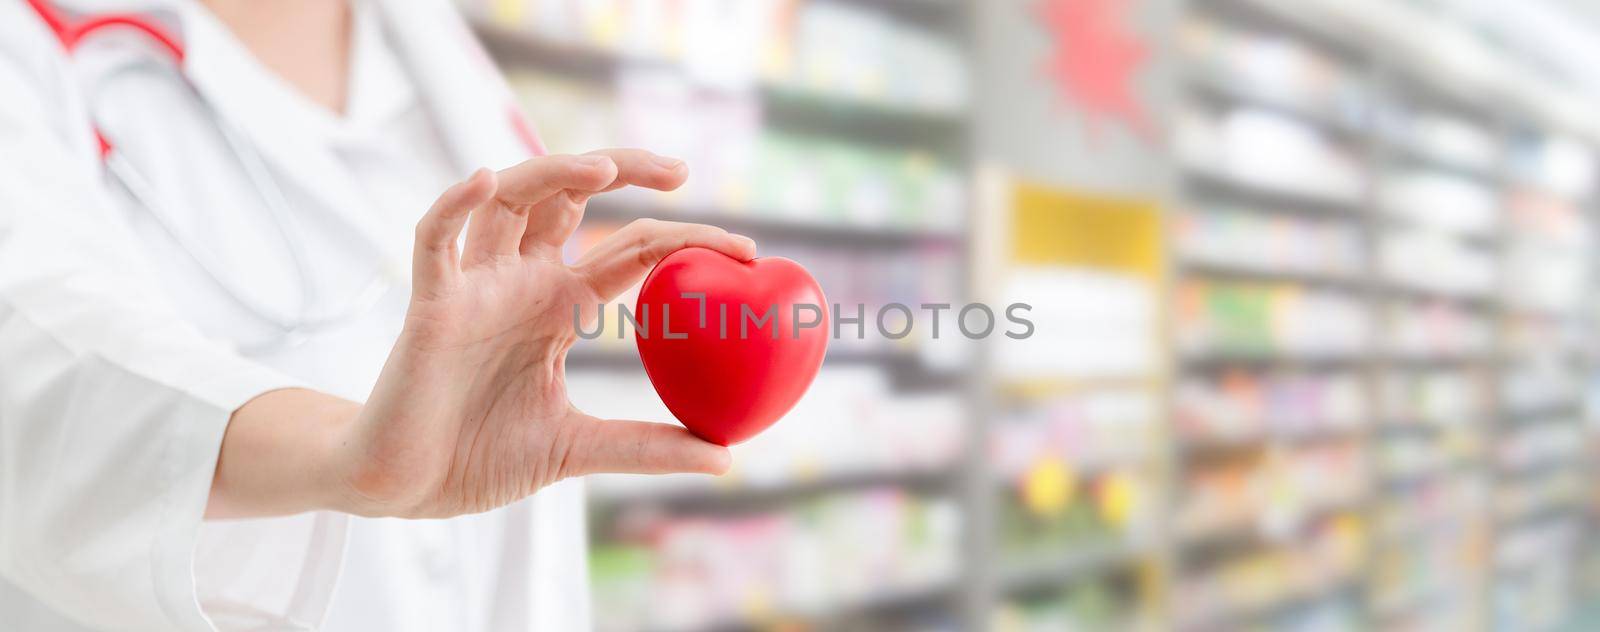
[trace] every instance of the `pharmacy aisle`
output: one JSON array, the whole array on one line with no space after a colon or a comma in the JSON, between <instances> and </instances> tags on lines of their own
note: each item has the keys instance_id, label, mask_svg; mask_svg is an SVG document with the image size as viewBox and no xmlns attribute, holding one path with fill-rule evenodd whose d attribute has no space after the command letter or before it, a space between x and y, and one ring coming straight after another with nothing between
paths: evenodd
<instances>
[{"instance_id":1,"label":"pharmacy aisle","mask_svg":"<svg viewBox=\"0 0 1600 632\"><path fill-rule=\"evenodd\" d=\"M811 2L553 2L529 0L466 3L468 12L552 152L579 152L601 147L635 146L682 158L692 167L688 186L668 194L627 190L596 200L569 248L572 259L628 221L641 217L713 223L758 239L764 256L785 256L804 263L834 302L866 315L857 332L844 325L807 397L776 427L739 448L735 470L725 477L597 477L589 481L590 569L600 630L739 628L783 623L950 628L958 626L967 515L958 493L971 423L962 379L963 349L936 347L925 324L901 340L871 334L881 306L965 302L968 97L964 7L959 3ZM668 420L633 351L632 335L619 323L602 338L580 342L567 361L574 400L594 415ZM631 294L606 309L633 305Z\"/></svg>"},{"instance_id":2,"label":"pharmacy aisle","mask_svg":"<svg viewBox=\"0 0 1600 632\"><path fill-rule=\"evenodd\" d=\"M781 423L736 450L736 469L725 478L598 476L588 483L591 581L600 630L1550 629L1600 597L1600 497L1590 483L1600 471L1600 258L1596 258L1600 123L1587 120L1594 99L1544 72L1509 26L1454 0L460 0L552 151L635 145L687 159L691 183L676 193L623 191L596 199L567 253L570 258L639 216L715 223L758 239L763 253L802 261L835 304L859 308L865 322L838 330L812 390ZM581 341L567 360L575 401L598 415L668 420L621 323L598 339ZM1027 304L1036 329L1027 340L952 336L967 303ZM919 325L906 337L878 335L874 316L899 303Z\"/></svg>"}]
</instances>

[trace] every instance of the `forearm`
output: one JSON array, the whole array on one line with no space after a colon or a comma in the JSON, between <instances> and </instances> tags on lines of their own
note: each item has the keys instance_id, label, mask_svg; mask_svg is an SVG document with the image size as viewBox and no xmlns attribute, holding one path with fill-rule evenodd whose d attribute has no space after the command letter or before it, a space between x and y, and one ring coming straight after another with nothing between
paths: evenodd
<instances>
[{"instance_id":1,"label":"forearm","mask_svg":"<svg viewBox=\"0 0 1600 632\"><path fill-rule=\"evenodd\" d=\"M206 519L243 518L288 515L321 509L346 510L349 500L341 469L341 450L361 405L346 400L306 389L282 389L260 395L233 412L224 437L206 511Z\"/></svg>"}]
</instances>

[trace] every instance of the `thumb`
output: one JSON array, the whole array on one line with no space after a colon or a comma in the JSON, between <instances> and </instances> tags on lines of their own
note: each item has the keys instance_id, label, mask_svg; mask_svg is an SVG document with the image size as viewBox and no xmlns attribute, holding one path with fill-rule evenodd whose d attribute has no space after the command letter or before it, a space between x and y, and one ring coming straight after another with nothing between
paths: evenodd
<instances>
[{"instance_id":1,"label":"thumb","mask_svg":"<svg viewBox=\"0 0 1600 632\"><path fill-rule=\"evenodd\" d=\"M599 473L665 474L670 473L695 473L719 475L727 472L733 462L728 448L704 441L681 427L667 424L620 420L603 420L576 412L573 417L572 438L563 466L565 476L578 476Z\"/></svg>"}]
</instances>

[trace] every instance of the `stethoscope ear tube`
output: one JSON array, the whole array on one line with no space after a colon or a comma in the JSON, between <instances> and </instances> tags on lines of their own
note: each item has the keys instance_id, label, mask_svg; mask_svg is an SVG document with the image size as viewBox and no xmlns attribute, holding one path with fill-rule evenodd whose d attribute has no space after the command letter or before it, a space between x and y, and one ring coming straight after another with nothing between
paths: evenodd
<instances>
[{"instance_id":1,"label":"stethoscope ear tube","mask_svg":"<svg viewBox=\"0 0 1600 632\"><path fill-rule=\"evenodd\" d=\"M162 210L170 207L159 200L154 187L116 148L115 138L105 138L103 129L95 125L109 148L103 156L106 172L137 206L141 207L230 300L276 329L278 334L265 342L242 346L243 351L262 351L296 346L313 334L349 320L371 309L393 285L385 270L379 270L352 299L321 314L312 314L314 307L322 302L313 280L309 254L305 249L306 238L294 218L291 204L267 163L240 131L229 124L178 70L151 63L130 63L106 72L97 84L100 88L88 94L90 103L103 103L97 92L122 73L142 71L176 75L174 79L198 106L258 195L270 216L279 239L292 259L300 292L298 313L291 316L252 296L245 288L245 284L231 281L208 248L189 236Z\"/></svg>"}]
</instances>

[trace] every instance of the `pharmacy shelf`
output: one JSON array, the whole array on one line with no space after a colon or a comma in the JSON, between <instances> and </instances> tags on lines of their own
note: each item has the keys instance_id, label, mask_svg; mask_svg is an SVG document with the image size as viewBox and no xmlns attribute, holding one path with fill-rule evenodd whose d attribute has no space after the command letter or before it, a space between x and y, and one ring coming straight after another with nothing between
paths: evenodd
<instances>
[{"instance_id":1,"label":"pharmacy shelf","mask_svg":"<svg viewBox=\"0 0 1600 632\"><path fill-rule=\"evenodd\" d=\"M1476 513L1469 510L1458 510L1420 520L1402 526L1384 530L1375 536L1375 545L1379 547L1404 548L1414 546L1418 540L1429 539L1445 535L1455 535L1478 526L1473 520Z\"/></svg>"},{"instance_id":2,"label":"pharmacy shelf","mask_svg":"<svg viewBox=\"0 0 1600 632\"><path fill-rule=\"evenodd\" d=\"M950 494L956 476L951 468L936 470L863 472L836 474L778 482L746 484L718 480L715 484L674 487L659 485L643 485L633 490L609 490L591 494L589 499L603 509L619 505L634 507L645 506L703 514L747 513L832 494L886 487L896 487L930 495Z\"/></svg>"},{"instance_id":3,"label":"pharmacy shelf","mask_svg":"<svg viewBox=\"0 0 1600 632\"><path fill-rule=\"evenodd\" d=\"M1244 181L1225 174L1220 174L1209 168L1191 165L1180 165L1183 194L1188 199L1203 201L1218 200L1254 205L1262 209L1284 213L1326 216L1358 216L1366 214L1365 205L1361 200L1339 198Z\"/></svg>"},{"instance_id":4,"label":"pharmacy shelf","mask_svg":"<svg viewBox=\"0 0 1600 632\"><path fill-rule=\"evenodd\" d=\"M1177 274L1214 280L1271 283L1285 283L1356 292L1367 290L1368 285L1364 280L1352 274L1333 272L1321 272L1292 269L1270 269L1244 265L1184 259L1177 264Z\"/></svg>"},{"instance_id":5,"label":"pharmacy shelf","mask_svg":"<svg viewBox=\"0 0 1600 632\"><path fill-rule=\"evenodd\" d=\"M1181 531L1177 534L1179 546L1187 550L1248 549L1280 545L1284 542L1264 531L1256 515L1238 516L1227 523L1186 531ZM1319 500L1299 510L1294 516L1293 525L1300 526L1315 523L1326 518L1344 514L1361 513L1367 510L1371 502L1371 495L1364 493L1351 498Z\"/></svg>"},{"instance_id":6,"label":"pharmacy shelf","mask_svg":"<svg viewBox=\"0 0 1600 632\"><path fill-rule=\"evenodd\" d=\"M711 224L764 241L779 243L795 243L845 249L880 248L908 248L930 246L958 247L962 242L964 235L952 229L870 226L831 222L782 219L782 213L670 207L601 198L590 201L585 214L586 219L623 222L646 218Z\"/></svg>"},{"instance_id":7,"label":"pharmacy shelf","mask_svg":"<svg viewBox=\"0 0 1600 632\"><path fill-rule=\"evenodd\" d=\"M858 596L819 612L774 612L761 617L734 618L686 628L663 628L646 632L749 632L753 630L778 629L858 629L862 624L882 615L911 610L926 611L931 609L950 610L961 585L953 580L932 583L922 586L883 589L870 595Z\"/></svg>"},{"instance_id":8,"label":"pharmacy shelf","mask_svg":"<svg viewBox=\"0 0 1600 632\"><path fill-rule=\"evenodd\" d=\"M904 147L924 147L946 155L958 154L966 141L967 111L942 112L913 109L850 98L818 94L781 85L762 83L756 89L763 103L765 121L778 128L843 139L858 143ZM624 69L668 69L680 66L676 60L631 55L589 46L552 41L540 36L505 27L479 23L473 28L494 59L504 68L534 68L576 80L613 83Z\"/></svg>"},{"instance_id":9,"label":"pharmacy shelf","mask_svg":"<svg viewBox=\"0 0 1600 632\"><path fill-rule=\"evenodd\" d=\"M1439 232L1454 241L1471 248L1479 250L1491 255L1496 253L1502 248L1501 235L1497 233L1496 230L1462 231L1443 230ZM1380 208L1376 218L1381 229L1393 229L1398 230L1417 229L1436 231L1437 227L1424 222L1391 214Z\"/></svg>"},{"instance_id":10,"label":"pharmacy shelf","mask_svg":"<svg viewBox=\"0 0 1600 632\"><path fill-rule=\"evenodd\" d=\"M832 0L873 9L893 15L908 23L919 24L931 30L946 30L958 26L966 8L963 0Z\"/></svg>"},{"instance_id":11,"label":"pharmacy shelf","mask_svg":"<svg viewBox=\"0 0 1600 632\"><path fill-rule=\"evenodd\" d=\"M1554 520L1576 519L1584 510L1582 498L1572 498L1546 502L1524 509L1503 513L1497 516L1497 524L1503 530L1527 527L1534 524Z\"/></svg>"},{"instance_id":12,"label":"pharmacy shelf","mask_svg":"<svg viewBox=\"0 0 1600 632\"><path fill-rule=\"evenodd\" d=\"M1243 627L1270 627L1273 621L1287 614L1340 599L1357 599L1366 585L1365 579L1358 573L1352 573L1306 589L1286 590L1281 594L1262 603L1243 605L1225 609L1221 612L1196 621L1188 621L1178 626L1178 630L1208 631L1213 630L1234 630Z\"/></svg>"},{"instance_id":13,"label":"pharmacy shelf","mask_svg":"<svg viewBox=\"0 0 1600 632\"><path fill-rule=\"evenodd\" d=\"M1455 161L1431 151L1418 147L1411 143L1399 140L1390 140L1386 145L1386 149L1389 153L1388 159L1391 164L1403 167L1413 167L1434 170L1477 181L1487 186L1498 188L1507 185L1507 176L1491 168L1487 168Z\"/></svg>"},{"instance_id":14,"label":"pharmacy shelf","mask_svg":"<svg viewBox=\"0 0 1600 632\"><path fill-rule=\"evenodd\" d=\"M964 114L960 112L936 112L887 106L855 100L823 96L787 87L767 86L761 89L765 111L765 121L779 129L803 131L808 134L848 139L852 141L899 147L923 147L944 155L954 154L965 141L966 128Z\"/></svg>"},{"instance_id":15,"label":"pharmacy shelf","mask_svg":"<svg viewBox=\"0 0 1600 632\"><path fill-rule=\"evenodd\" d=\"M1059 585L1066 582L1130 567L1153 556L1154 549L1150 546L1118 540L1081 544L1056 554L1043 553L1035 555L1025 564L1018 564L1001 570L1000 587L1004 593L1021 593Z\"/></svg>"},{"instance_id":16,"label":"pharmacy shelf","mask_svg":"<svg viewBox=\"0 0 1600 632\"><path fill-rule=\"evenodd\" d=\"M1200 12L1228 23L1275 34L1285 40L1298 43L1328 55L1349 67L1363 69L1373 63L1375 51L1371 42L1351 40L1350 34L1334 21L1317 19L1316 15L1295 11L1296 4L1285 4L1272 0L1187 0L1186 5L1193 12Z\"/></svg>"},{"instance_id":17,"label":"pharmacy shelf","mask_svg":"<svg viewBox=\"0 0 1600 632\"><path fill-rule=\"evenodd\" d=\"M1413 416L1393 415L1384 416L1377 425L1378 431L1388 436L1400 436L1431 435L1465 429L1478 430L1486 430L1489 424L1488 414L1474 416L1470 415L1459 417L1453 416L1437 419Z\"/></svg>"},{"instance_id":18,"label":"pharmacy shelf","mask_svg":"<svg viewBox=\"0 0 1600 632\"><path fill-rule=\"evenodd\" d=\"M1526 420L1538 421L1547 418L1564 418L1570 420L1576 419L1582 416L1584 412L1583 402L1568 400L1533 407L1505 410L1503 414L1507 422L1514 424Z\"/></svg>"},{"instance_id":19,"label":"pharmacy shelf","mask_svg":"<svg viewBox=\"0 0 1600 632\"><path fill-rule=\"evenodd\" d=\"M1464 475L1474 475L1483 472L1484 466L1483 460L1478 458L1465 458L1438 464L1409 468L1403 471L1389 471L1379 475L1379 484L1383 489L1391 491L1431 484L1442 478L1452 478Z\"/></svg>"},{"instance_id":20,"label":"pharmacy shelf","mask_svg":"<svg viewBox=\"0 0 1600 632\"><path fill-rule=\"evenodd\" d=\"M956 390L963 386L964 373L961 369L929 366L918 354L908 351L834 349L825 354L824 368L850 366L870 366L882 369L888 373L890 388L897 393L918 393ZM566 368L576 371L608 373L640 373L644 370L639 355L630 347L624 350L610 350L602 351L590 349L574 350L566 358Z\"/></svg>"},{"instance_id":21,"label":"pharmacy shelf","mask_svg":"<svg viewBox=\"0 0 1600 632\"><path fill-rule=\"evenodd\" d=\"M1180 450L1190 458L1218 457L1273 447L1302 447L1316 444L1363 441L1370 431L1364 426L1342 426L1330 424L1326 427L1288 431L1278 429L1239 436L1194 436L1180 437Z\"/></svg>"},{"instance_id":22,"label":"pharmacy shelf","mask_svg":"<svg viewBox=\"0 0 1600 632\"><path fill-rule=\"evenodd\" d=\"M1387 629L1408 629L1407 625L1415 626L1403 622L1407 617L1434 612L1444 606L1452 605L1446 599L1452 596L1449 585L1433 585L1400 598L1381 603L1374 604L1373 619Z\"/></svg>"},{"instance_id":23,"label":"pharmacy shelf","mask_svg":"<svg viewBox=\"0 0 1600 632\"><path fill-rule=\"evenodd\" d=\"M1517 416L1502 416L1501 421L1501 430L1503 434L1508 435L1524 429L1539 426L1570 424L1577 423L1577 418L1573 416L1553 415L1519 415Z\"/></svg>"},{"instance_id":24,"label":"pharmacy shelf","mask_svg":"<svg viewBox=\"0 0 1600 632\"><path fill-rule=\"evenodd\" d=\"M907 379L934 382L949 378L949 372L927 366L916 353L908 351L877 351L842 349L827 351L824 357L824 367L853 366L873 366L907 374ZM628 345L625 349L609 350L580 349L569 352L566 359L566 368L581 370L630 372L643 371L643 364L638 354Z\"/></svg>"},{"instance_id":25,"label":"pharmacy shelf","mask_svg":"<svg viewBox=\"0 0 1600 632\"><path fill-rule=\"evenodd\" d=\"M1584 468L1587 464L1586 460L1583 455L1578 454L1542 460L1536 463L1528 464L1510 465L1500 464L1495 467L1496 476L1503 481L1513 481L1538 478L1550 475L1565 470L1576 470Z\"/></svg>"},{"instance_id":26,"label":"pharmacy shelf","mask_svg":"<svg viewBox=\"0 0 1600 632\"><path fill-rule=\"evenodd\" d=\"M1180 371L1189 373L1234 371L1238 370L1259 371L1274 369L1309 371L1325 371L1339 369L1360 369L1368 362L1368 357L1357 353L1330 355L1307 355L1269 351L1255 352L1246 352L1204 353L1179 357L1178 362Z\"/></svg>"},{"instance_id":27,"label":"pharmacy shelf","mask_svg":"<svg viewBox=\"0 0 1600 632\"><path fill-rule=\"evenodd\" d=\"M925 612L930 610L949 611L954 609L957 596L962 588L962 583L953 579L946 581L940 581L921 586L888 589L846 604L830 613L809 617L812 626L816 629L848 629L862 625L858 622L870 622L873 618L887 614L906 612Z\"/></svg>"},{"instance_id":28,"label":"pharmacy shelf","mask_svg":"<svg viewBox=\"0 0 1600 632\"><path fill-rule=\"evenodd\" d=\"M1470 310L1487 311L1496 309L1498 305L1496 299L1489 295L1465 293L1457 291L1391 282L1386 282L1380 285L1381 291L1390 298L1420 303L1430 302L1452 304Z\"/></svg>"},{"instance_id":29,"label":"pharmacy shelf","mask_svg":"<svg viewBox=\"0 0 1600 632\"><path fill-rule=\"evenodd\" d=\"M1499 360L1495 354L1479 352L1452 352L1448 353L1404 354L1384 354L1376 357L1381 364L1384 371L1429 371L1441 369L1493 366Z\"/></svg>"},{"instance_id":30,"label":"pharmacy shelf","mask_svg":"<svg viewBox=\"0 0 1600 632\"><path fill-rule=\"evenodd\" d=\"M1237 77L1225 76L1203 68L1187 68L1180 74L1185 77L1191 94L1207 105L1224 107L1239 106L1257 109L1292 118L1317 127L1344 138L1358 138L1371 133L1370 121L1364 120L1371 115L1358 110L1345 112L1336 106L1310 103L1290 95L1278 94L1239 82Z\"/></svg>"}]
</instances>

